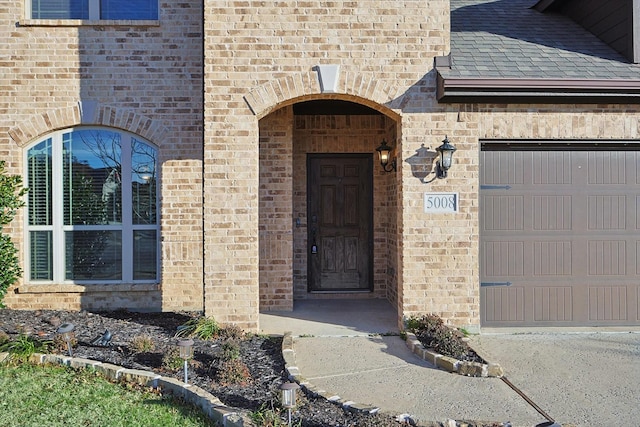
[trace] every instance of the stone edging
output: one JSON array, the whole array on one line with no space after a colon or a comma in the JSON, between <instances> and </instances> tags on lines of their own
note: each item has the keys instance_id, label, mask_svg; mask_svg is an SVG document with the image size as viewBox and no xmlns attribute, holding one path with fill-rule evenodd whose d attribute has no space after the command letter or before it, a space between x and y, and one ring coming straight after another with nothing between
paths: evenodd
<instances>
[{"instance_id":1,"label":"stone edging","mask_svg":"<svg viewBox=\"0 0 640 427\"><path fill-rule=\"evenodd\" d=\"M493 377L500 378L504 375L504 371L500 365L495 363L485 363L461 361L452 357L446 356L425 348L413 333L407 333L405 343L413 353L422 359L446 371L466 376L479 377Z\"/></svg>"},{"instance_id":2,"label":"stone edging","mask_svg":"<svg viewBox=\"0 0 640 427\"><path fill-rule=\"evenodd\" d=\"M291 332L285 332L283 336L282 347L282 353L284 360L286 369L289 379L296 382L311 395L322 397L331 402L343 407L344 409L359 413L374 414L379 412L380 408L374 406L361 404L351 401L342 399L339 395L318 388L305 379L301 374L299 369L296 364L295 357L295 353L293 344L294 340Z\"/></svg>"},{"instance_id":3,"label":"stone edging","mask_svg":"<svg viewBox=\"0 0 640 427\"><path fill-rule=\"evenodd\" d=\"M208 417L224 427L242 427L251 425L250 421L240 413L232 408L225 406L217 397L195 385L185 384L181 381L174 378L164 377L153 372L141 370L124 368L120 366L88 359L71 357L61 355L35 353L29 357L29 362L42 365L47 364L61 365L77 369L91 368L113 381L123 380L144 386L162 389L168 391L174 396L192 404L199 409ZM0 356L0 363L9 358L9 353L3 352Z\"/></svg>"}]
</instances>

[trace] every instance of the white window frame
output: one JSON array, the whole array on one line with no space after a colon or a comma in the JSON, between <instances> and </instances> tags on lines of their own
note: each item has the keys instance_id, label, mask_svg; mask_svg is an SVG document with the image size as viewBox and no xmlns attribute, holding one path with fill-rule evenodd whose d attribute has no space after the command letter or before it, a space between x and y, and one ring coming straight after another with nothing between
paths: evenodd
<instances>
[{"instance_id":1,"label":"white window frame","mask_svg":"<svg viewBox=\"0 0 640 427\"><path fill-rule=\"evenodd\" d=\"M114 128L82 126L63 129L40 137L25 147L23 155L25 165L23 179L25 183L29 183L28 170L29 172L28 154L29 150L47 139L52 138L52 225L29 225L29 208L24 208L24 240L25 267L24 282L30 284L77 284L81 285L102 284L155 284L160 282L161 266L159 191L160 186L159 167L156 165L156 224L133 224L132 203L131 153L133 139L149 145L159 153L158 147L147 140L134 134ZM80 130L94 130L118 133L121 137L122 221L121 225L64 225L64 201L62 159L63 135ZM66 280L65 259L65 231L90 231L92 230L122 231L122 280ZM156 279L133 280L133 233L140 230L156 230ZM52 231L52 265L53 273L52 280L31 280L31 231ZM25 200L28 204L28 193Z\"/></svg>"},{"instance_id":2,"label":"white window frame","mask_svg":"<svg viewBox=\"0 0 640 427\"><path fill-rule=\"evenodd\" d=\"M100 16L100 0L89 0L88 8L89 6L89 16L88 20L93 21L97 21L102 20ZM32 18L32 0L25 0L25 20L38 20L41 18ZM158 9L157 14L158 18L156 19L159 20L160 14L160 0L158 0L156 4ZM143 20L133 20L136 21L148 21L148 19ZM150 19L154 22L156 20Z\"/></svg>"}]
</instances>

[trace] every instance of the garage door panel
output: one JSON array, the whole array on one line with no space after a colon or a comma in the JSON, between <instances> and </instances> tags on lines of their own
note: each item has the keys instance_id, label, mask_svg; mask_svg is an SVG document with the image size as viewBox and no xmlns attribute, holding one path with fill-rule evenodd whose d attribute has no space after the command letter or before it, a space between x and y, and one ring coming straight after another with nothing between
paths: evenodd
<instances>
[{"instance_id":1,"label":"garage door panel","mask_svg":"<svg viewBox=\"0 0 640 427\"><path fill-rule=\"evenodd\" d=\"M632 158L635 153L626 152L605 151L601 152L588 152L588 184L627 184L627 158Z\"/></svg>"},{"instance_id":2,"label":"garage door panel","mask_svg":"<svg viewBox=\"0 0 640 427\"><path fill-rule=\"evenodd\" d=\"M481 287L481 294L488 303L483 308L482 317L489 322L496 322L500 323L509 322L525 322L525 306L524 287L512 286L507 287L497 286Z\"/></svg>"},{"instance_id":3,"label":"garage door panel","mask_svg":"<svg viewBox=\"0 0 640 427\"><path fill-rule=\"evenodd\" d=\"M524 196L498 195L491 195L484 198L484 204L486 211L483 217L484 230L524 230Z\"/></svg>"},{"instance_id":4,"label":"garage door panel","mask_svg":"<svg viewBox=\"0 0 640 427\"><path fill-rule=\"evenodd\" d=\"M587 221L589 230L623 230L627 228L627 223L626 216L627 212L626 205L626 195L590 195L588 198L588 217Z\"/></svg>"},{"instance_id":5,"label":"garage door panel","mask_svg":"<svg viewBox=\"0 0 640 427\"><path fill-rule=\"evenodd\" d=\"M539 322L567 322L573 320L573 299L572 288L569 286L548 287L535 287L533 304L534 308L534 321Z\"/></svg>"},{"instance_id":6,"label":"garage door panel","mask_svg":"<svg viewBox=\"0 0 640 427\"><path fill-rule=\"evenodd\" d=\"M628 317L627 304L628 298L626 286L593 286L589 288L589 320L598 322L603 321L617 321L626 320Z\"/></svg>"},{"instance_id":7,"label":"garage door panel","mask_svg":"<svg viewBox=\"0 0 640 427\"><path fill-rule=\"evenodd\" d=\"M522 276L524 273L525 258L524 253L524 243L521 241L486 241L483 243L484 261L484 275L489 279L494 279L500 277L507 277Z\"/></svg>"},{"instance_id":8,"label":"garage door panel","mask_svg":"<svg viewBox=\"0 0 640 427\"><path fill-rule=\"evenodd\" d=\"M533 222L532 226L533 230L572 230L572 197L569 195L534 195L532 199Z\"/></svg>"},{"instance_id":9,"label":"garage door panel","mask_svg":"<svg viewBox=\"0 0 640 427\"><path fill-rule=\"evenodd\" d=\"M531 179L526 181L535 184L557 185L564 184L572 184L571 164L572 160L570 153L562 151L540 151L529 153L531 157Z\"/></svg>"},{"instance_id":10,"label":"garage door panel","mask_svg":"<svg viewBox=\"0 0 640 427\"><path fill-rule=\"evenodd\" d=\"M490 148L481 152L480 212L481 216L480 272L481 278L481 321L485 326L566 325L611 325L640 324L640 174L640 154L636 151L598 150L597 144L572 150L563 146L541 149L530 146L520 151L512 145L508 148ZM498 171L488 171L489 165L496 167Z\"/></svg>"},{"instance_id":11,"label":"garage door panel","mask_svg":"<svg viewBox=\"0 0 640 427\"><path fill-rule=\"evenodd\" d=\"M489 185L507 185L520 184L524 183L525 157L524 153L520 152L500 152L486 159L486 167L483 171L483 183Z\"/></svg>"},{"instance_id":12,"label":"garage door panel","mask_svg":"<svg viewBox=\"0 0 640 427\"><path fill-rule=\"evenodd\" d=\"M537 241L533 243L533 276L544 276L547 278L550 276L572 276L572 245L571 241Z\"/></svg>"},{"instance_id":13,"label":"garage door panel","mask_svg":"<svg viewBox=\"0 0 640 427\"><path fill-rule=\"evenodd\" d=\"M588 272L590 276L625 276L627 271L626 243L624 240L590 240L588 243Z\"/></svg>"}]
</instances>

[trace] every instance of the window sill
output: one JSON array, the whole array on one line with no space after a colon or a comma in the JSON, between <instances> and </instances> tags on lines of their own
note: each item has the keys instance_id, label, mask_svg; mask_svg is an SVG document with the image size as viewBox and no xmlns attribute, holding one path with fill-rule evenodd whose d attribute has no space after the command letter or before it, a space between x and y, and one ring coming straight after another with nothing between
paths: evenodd
<instances>
[{"instance_id":1,"label":"window sill","mask_svg":"<svg viewBox=\"0 0 640 427\"><path fill-rule=\"evenodd\" d=\"M66 284L23 284L17 288L18 293L23 294L56 293L79 293L102 292L143 292L160 290L161 287L159 283L151 284L92 284L88 285Z\"/></svg>"},{"instance_id":2,"label":"window sill","mask_svg":"<svg viewBox=\"0 0 640 427\"><path fill-rule=\"evenodd\" d=\"M160 20L84 20L62 19L25 19L19 21L18 24L21 27L77 27L90 26L94 27L99 26L118 26L153 27L160 26Z\"/></svg>"}]
</instances>

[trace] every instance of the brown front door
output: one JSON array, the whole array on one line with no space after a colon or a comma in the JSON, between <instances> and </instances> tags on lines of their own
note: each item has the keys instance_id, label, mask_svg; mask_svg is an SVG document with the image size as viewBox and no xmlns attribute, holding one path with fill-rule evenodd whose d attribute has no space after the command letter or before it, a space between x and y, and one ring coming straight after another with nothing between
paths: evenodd
<instances>
[{"instance_id":1,"label":"brown front door","mask_svg":"<svg viewBox=\"0 0 640 427\"><path fill-rule=\"evenodd\" d=\"M368 291L372 290L372 154L366 154L314 154L308 156L308 189L308 277L309 291L315 292Z\"/></svg>"}]
</instances>

